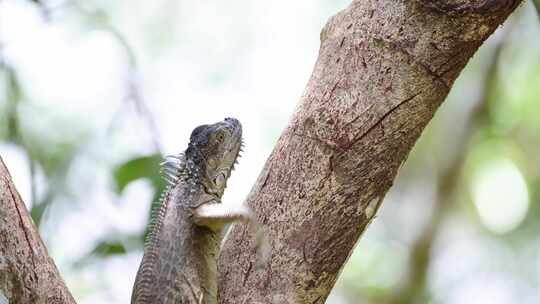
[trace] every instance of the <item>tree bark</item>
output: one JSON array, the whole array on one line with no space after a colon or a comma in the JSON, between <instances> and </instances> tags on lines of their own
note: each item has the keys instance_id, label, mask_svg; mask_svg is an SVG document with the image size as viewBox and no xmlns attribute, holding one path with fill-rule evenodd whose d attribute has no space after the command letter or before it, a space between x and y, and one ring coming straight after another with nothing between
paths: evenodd
<instances>
[{"instance_id":1,"label":"tree bark","mask_svg":"<svg viewBox=\"0 0 540 304\"><path fill-rule=\"evenodd\" d=\"M54 263L48 255L46 248L41 239L37 229L30 217L24 204L11 179L9 173L0 156L0 303L4 304L7 300L11 304L70 304L75 302L62 280Z\"/></svg>"},{"instance_id":2,"label":"tree bark","mask_svg":"<svg viewBox=\"0 0 540 304\"><path fill-rule=\"evenodd\" d=\"M414 0L356 0L347 8L330 19L321 34L321 47L315 68L293 117L284 131L247 199L263 224L272 248L271 260L262 271L255 268L253 244L245 225L235 225L226 240L220 258L220 303L324 303L346 261L360 236L374 217L399 168L424 128L448 93L451 86L469 59L484 41L519 4L519 0Z\"/></svg>"},{"instance_id":3,"label":"tree bark","mask_svg":"<svg viewBox=\"0 0 540 304\"><path fill-rule=\"evenodd\" d=\"M429 269L432 262L431 254L436 240L439 236L447 218L453 209L456 198L456 191L461 181L462 170L465 165L466 155L473 139L474 131L487 126L491 123L489 113L489 102L497 86L499 65L501 53L514 24L507 24L503 37L499 40L494 49L486 69L478 103L471 111L468 121L464 120L465 128L464 134L454 148L457 153L452 158L449 165L439 175L437 184L436 199L431 216L427 224L412 245L408 273L403 281L402 288L398 289L394 295L390 297L386 304L408 304L428 302L426 290Z\"/></svg>"},{"instance_id":4,"label":"tree bark","mask_svg":"<svg viewBox=\"0 0 540 304\"><path fill-rule=\"evenodd\" d=\"M220 258L220 303L323 303L359 237L374 217L399 168L424 128L446 96L456 77L480 45L522 1L509 0L356 0L346 9L330 19L321 34L321 49L313 74L291 121L280 138L247 200L264 226L272 248L271 260L263 270L254 268L254 250L245 225L236 225L229 234ZM74 303L43 243L0 158L0 302L19 303Z\"/></svg>"}]
</instances>

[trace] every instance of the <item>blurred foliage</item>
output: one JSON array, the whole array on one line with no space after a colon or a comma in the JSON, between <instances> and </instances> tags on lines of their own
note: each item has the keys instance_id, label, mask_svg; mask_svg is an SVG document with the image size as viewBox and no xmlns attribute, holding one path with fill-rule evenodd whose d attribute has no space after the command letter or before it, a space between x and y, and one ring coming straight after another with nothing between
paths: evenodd
<instances>
[{"instance_id":1,"label":"blurred foliage","mask_svg":"<svg viewBox=\"0 0 540 304\"><path fill-rule=\"evenodd\" d=\"M537 43L526 47L521 42L528 35L540 35L538 21L533 26L525 11L520 11L501 29L507 33L498 37L497 43L484 45L458 80L449 97L423 134L410 156L397 181L394 192L414 187L414 181L421 179L434 180L435 196L431 206L417 206L415 210L427 209L427 215L413 218L412 224L405 224L397 214L406 207L398 207L389 200L384 204L380 221L369 233L397 226L406 230L425 221L420 232L410 237L402 232L377 238L402 242L398 250L388 248L377 256L383 259L369 264L377 269L366 269L360 264L368 261L362 251L378 252L368 233L362 240L357 251L352 257L339 283L347 292L350 303L357 303L359 298L363 298L363 303L405 304L420 303L474 303L473 298L456 302L450 297L442 298L433 285L446 273L454 271L452 264L472 257L458 256L441 270L438 260L446 254L440 251L455 246L452 235L464 230L468 233L467 237L492 248L491 253L474 253L485 257L477 265L496 263L488 268L493 277L503 277L507 280L523 279L532 291L540 286L538 280L526 265L535 262L532 246L536 247L539 223L540 133L540 64L540 50ZM509 197L502 205L492 204L490 214L485 215L471 192L479 172L485 167L497 166L502 162L514 165L525 180L528 195L522 203ZM508 221L511 216L517 221L516 226L505 232L494 230L485 221L485 216L493 216L500 221ZM516 186L515 180L510 184L499 184L489 191L503 195ZM395 279L382 283L377 274L389 264L393 265L393 271L383 277ZM523 262L509 262L503 258L506 251L514 252L514 259L522 255ZM525 204L525 217L520 217L513 212L520 204ZM459 294L459 287L445 286L449 293ZM407 261L395 265L395 260L403 256L404 251L408 257ZM459 92L467 87L476 88L476 91ZM485 84L474 85L479 79L485 79ZM505 292L516 292L508 285ZM474 275L476 271L468 270L469 276ZM391 213L391 207L399 210ZM503 300L496 303L510 303Z\"/></svg>"},{"instance_id":2,"label":"blurred foliage","mask_svg":"<svg viewBox=\"0 0 540 304\"><path fill-rule=\"evenodd\" d=\"M92 250L91 254L94 255L104 257L108 256L113 255L125 254L126 252L125 246L118 242L101 242Z\"/></svg>"},{"instance_id":3,"label":"blurred foliage","mask_svg":"<svg viewBox=\"0 0 540 304\"><path fill-rule=\"evenodd\" d=\"M521 288L540 289L540 273L538 269L540 217L540 46L537 42L539 35L540 0L534 0L513 17L502 29L506 34L495 37L498 41L484 45L462 74L445 102L416 145L386 201L378 218L361 241L339 279L338 288L344 296L344 303L402 304L413 303L473 303L452 298L454 294L466 293L463 289L468 278L482 275L508 282L520 282L519 288L508 283L503 285L513 294L526 294ZM66 16L68 25L90 31L98 29L109 32L124 52L127 68L125 83L128 93L120 105L123 112L132 104L137 113L138 122L151 132L153 145L149 149L134 152L123 145L122 149L113 146L108 134L97 136L86 128L83 121L67 118L38 102L26 92L36 84L22 79L16 68L4 59L0 40L0 141L15 145L23 151L27 162L32 195L30 213L37 225L47 223L47 210L57 211L62 202L75 202L80 196L89 195L82 188L97 189L93 182L105 176L100 186L110 186L112 194L92 200L111 199L111 214L124 205L113 200L129 197L131 189L147 182L151 193L148 204L142 207L149 211L158 201L165 184L159 173L159 164L162 160L158 133L148 105L138 87L140 51L121 28L121 3L106 1L30 1L53 23L55 14ZM475 186L486 168L496 167L501 161L510 164L524 181L528 192L525 215L508 231L497 231L488 225L475 195ZM126 232L114 226L113 219L103 218L106 233L93 235L94 240L71 266L81 271L90 265L140 252L147 231L132 229ZM145 19L139 29L152 56L172 46L167 36L153 34L162 31L180 31L169 26L177 17L163 4L154 4L157 17ZM264 108L262 116L265 141L274 142L280 129L272 127L278 122L286 121L288 116ZM221 62L208 78L212 85L230 75L231 62L246 55L235 48L238 57ZM211 38L207 57L226 57L231 54L218 54ZM511 185L496 186L492 191L502 196ZM68 211L51 218L49 222L61 222ZM506 206L495 206L491 209L514 206L519 202L509 199ZM183 32L179 40L188 44L191 36ZM69 204L68 210L82 208L81 204ZM244 47L254 42L240 40L237 44ZM326 7L334 7L331 1L317 4ZM112 116L111 124L117 123L118 117ZM526 301L522 303L536 303L538 299ZM146 2L137 4L145 7L151 4ZM233 27L248 30L241 24ZM136 208L129 201L127 208ZM140 21L130 16L130 22Z\"/></svg>"},{"instance_id":4,"label":"blurred foliage","mask_svg":"<svg viewBox=\"0 0 540 304\"><path fill-rule=\"evenodd\" d=\"M22 92L15 73L16 72L9 68L6 68L5 72L6 90L6 99L5 120L7 125L5 126L7 131L5 135L8 140L15 141L19 140L18 136L18 127L16 111L17 104L20 102L22 96Z\"/></svg>"},{"instance_id":5,"label":"blurred foliage","mask_svg":"<svg viewBox=\"0 0 540 304\"><path fill-rule=\"evenodd\" d=\"M132 182L141 179L147 179L151 182L154 192L148 215L148 223L152 215L152 211L159 207L161 193L165 190L166 184L159 171L161 162L163 161L163 157L159 154L153 154L148 156L138 157L127 161L119 166L113 171L114 179L116 187L116 190L120 195L127 185ZM144 232L139 238L143 241L146 240L148 233L150 232L147 227ZM124 239L130 237L124 235ZM99 247L102 244L98 244Z\"/></svg>"},{"instance_id":6,"label":"blurred foliage","mask_svg":"<svg viewBox=\"0 0 540 304\"><path fill-rule=\"evenodd\" d=\"M159 164L163 161L163 157L159 154L151 154L153 155L139 157L131 159L115 168L113 174L117 193L120 195L128 184L136 180L145 178L149 180L155 189L155 192L153 200L156 201L159 197L160 193L165 189L165 183L159 172Z\"/></svg>"},{"instance_id":7,"label":"blurred foliage","mask_svg":"<svg viewBox=\"0 0 540 304\"><path fill-rule=\"evenodd\" d=\"M1 66L5 83L5 95L2 104L5 111L2 111L5 124L0 132L0 139L10 142L24 149L28 155L28 160L31 171L31 178L34 179L35 170L37 165L41 168L49 181L50 185L46 193L42 198L37 199L34 186L32 190L32 206L30 213L35 223L39 226L44 213L58 191L63 188L66 176L71 160L75 154L76 144L72 141L66 141L62 140L54 144L44 141L41 135L32 134L31 129L25 125L25 121L21 119L19 113L21 108L27 106L22 88L16 73L16 72L5 63Z\"/></svg>"},{"instance_id":8,"label":"blurred foliage","mask_svg":"<svg viewBox=\"0 0 540 304\"><path fill-rule=\"evenodd\" d=\"M122 255L133 249L138 247L140 243L140 235L123 235L115 239L101 241L95 245L93 249L81 260L84 261L88 261L89 259L93 259L106 258L112 256Z\"/></svg>"}]
</instances>

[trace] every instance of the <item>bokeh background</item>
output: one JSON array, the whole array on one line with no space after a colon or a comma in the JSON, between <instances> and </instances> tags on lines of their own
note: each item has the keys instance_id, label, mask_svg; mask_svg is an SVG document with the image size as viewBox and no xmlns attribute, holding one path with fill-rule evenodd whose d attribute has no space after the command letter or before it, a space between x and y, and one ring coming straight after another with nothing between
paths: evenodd
<instances>
[{"instance_id":1,"label":"bokeh background","mask_svg":"<svg viewBox=\"0 0 540 304\"><path fill-rule=\"evenodd\" d=\"M143 0L121 1L61 1L0 0L0 152L50 252L78 303L128 303L134 278L142 255L143 238L151 204L163 187L157 167L162 155L178 153L185 148L193 127L232 116L242 120L247 148L223 198L226 203L242 203L299 100L317 57L320 30L330 15L347 6L350 0L199 1ZM540 303L540 19L533 1L525 1L504 26L483 45L454 85L452 92L422 135L385 200L379 214L361 239L327 302L332 304L483 303Z\"/></svg>"}]
</instances>

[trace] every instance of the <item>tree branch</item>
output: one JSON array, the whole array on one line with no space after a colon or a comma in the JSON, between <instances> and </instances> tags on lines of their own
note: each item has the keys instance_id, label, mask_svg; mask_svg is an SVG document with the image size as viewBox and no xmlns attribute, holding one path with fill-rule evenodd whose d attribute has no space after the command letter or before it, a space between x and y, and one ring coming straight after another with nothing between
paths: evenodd
<instances>
[{"instance_id":1,"label":"tree branch","mask_svg":"<svg viewBox=\"0 0 540 304\"><path fill-rule=\"evenodd\" d=\"M488 106L491 95L494 91L498 80L498 64L502 50L506 41L506 36L511 33L512 27L506 27L505 36L494 48L492 56L485 73L482 88L482 93L476 106L473 110L466 126L463 138L457 144L455 156L440 176L437 187L437 198L430 220L412 246L409 271L402 287L387 303L392 304L406 304L428 302L424 298L428 271L431 264L431 253L433 246L454 203L456 189L459 185L461 172L464 165L467 153L474 131L488 124Z\"/></svg>"},{"instance_id":2,"label":"tree branch","mask_svg":"<svg viewBox=\"0 0 540 304\"><path fill-rule=\"evenodd\" d=\"M220 303L324 303L342 268L360 236L373 218L384 196L392 184L398 169L424 128L448 93L449 89L469 59L483 42L513 11L520 1L472 1L458 5L457 1L435 1L356 0L346 9L330 19L321 34L321 50L311 78L293 117L274 149L247 200L264 226L272 247L272 257L265 269L258 271L251 267L255 260L252 241L245 238L247 231L245 225L235 225L224 244L220 259Z\"/></svg>"},{"instance_id":3,"label":"tree branch","mask_svg":"<svg viewBox=\"0 0 540 304\"><path fill-rule=\"evenodd\" d=\"M61 304L65 303L70 304L75 302L62 280L54 263L49 257L46 249L39 235L36 227L29 216L25 206L14 186L7 169L0 156L0 299L5 298L11 303L32 303L43 304L48 303Z\"/></svg>"}]
</instances>

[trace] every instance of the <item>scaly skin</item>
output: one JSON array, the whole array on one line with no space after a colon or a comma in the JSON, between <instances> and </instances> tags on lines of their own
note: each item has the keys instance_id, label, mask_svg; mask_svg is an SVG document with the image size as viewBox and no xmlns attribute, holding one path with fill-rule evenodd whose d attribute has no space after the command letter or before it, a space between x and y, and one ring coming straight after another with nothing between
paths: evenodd
<instances>
[{"instance_id":1,"label":"scaly skin","mask_svg":"<svg viewBox=\"0 0 540 304\"><path fill-rule=\"evenodd\" d=\"M228 118L219 123L197 127L191 135L189 146L183 155L177 156L177 163L172 159L165 163L164 172L170 183L163 196L158 212L154 217L154 226L147 242L143 259L136 278L132 296L132 304L153 304L157 303L170 304L206 303L213 304L217 303L217 264L216 260L221 242L220 231L224 224L236 220L249 217L247 209L234 209L221 204L221 197L241 147L241 124L235 119Z\"/></svg>"}]
</instances>

